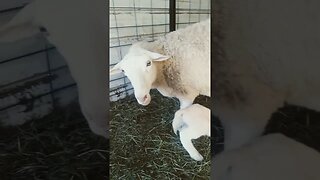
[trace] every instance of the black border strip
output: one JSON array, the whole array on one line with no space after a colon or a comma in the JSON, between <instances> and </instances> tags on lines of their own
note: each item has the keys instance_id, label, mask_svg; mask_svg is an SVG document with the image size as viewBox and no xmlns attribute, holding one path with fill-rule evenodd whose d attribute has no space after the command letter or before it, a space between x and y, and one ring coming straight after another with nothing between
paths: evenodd
<instances>
[{"instance_id":1,"label":"black border strip","mask_svg":"<svg viewBox=\"0 0 320 180\"><path fill-rule=\"evenodd\" d=\"M212 123L213 121L212 117L214 104L214 99L213 84L213 80L212 73L214 69L213 64L213 51L214 45L213 45L214 27L213 23L214 21L214 5L216 0L214 0L210 2L211 9L210 24L210 57L211 61L210 66L211 71L210 75L211 77L210 81L210 86L212 102L210 109L211 111L211 128L210 126L211 136L213 133L213 128L214 124ZM212 156L214 152L214 141L212 137L211 139L211 144L210 142L211 148L211 166L210 177L211 177L214 171L213 167L214 159L213 159L214 157Z\"/></svg>"},{"instance_id":2,"label":"black border strip","mask_svg":"<svg viewBox=\"0 0 320 180\"><path fill-rule=\"evenodd\" d=\"M110 78L109 76L110 60L110 21L109 23L110 17L110 1L105 1L106 3L106 9L105 7L106 13L106 25L107 23L106 31L106 54L106 60L107 66L105 67L109 67L107 71L106 72L106 86L105 84L106 90L106 99L107 105L106 110L107 118L106 122L108 125L108 129L106 129L108 135L109 135L108 141L107 145L108 143L107 151L108 151L106 159L106 163L107 171L106 178L109 179L110 175L110 146L111 148L110 139L110 122L111 118L110 107L110 99L109 95L108 97L110 88L109 86Z\"/></svg>"},{"instance_id":3,"label":"black border strip","mask_svg":"<svg viewBox=\"0 0 320 180\"><path fill-rule=\"evenodd\" d=\"M176 0L170 0L169 10L170 22L170 29L168 30L172 31L175 31L176 29Z\"/></svg>"}]
</instances>

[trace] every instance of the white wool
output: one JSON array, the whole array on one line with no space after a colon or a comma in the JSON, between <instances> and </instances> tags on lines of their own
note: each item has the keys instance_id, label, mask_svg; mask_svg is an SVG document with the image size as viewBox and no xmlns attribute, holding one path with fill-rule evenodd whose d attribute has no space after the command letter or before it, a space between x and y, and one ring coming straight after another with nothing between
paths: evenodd
<instances>
[{"instance_id":1,"label":"white wool","mask_svg":"<svg viewBox=\"0 0 320 180\"><path fill-rule=\"evenodd\" d=\"M210 109L198 104L194 104L188 107L177 111L175 114L172 124L173 130L176 135L178 130L179 131L180 139L183 146L187 151L189 153L190 157L198 161L204 160L201 154L197 151L193 145L191 140L193 139L197 139L202 136L210 136L210 126L211 116Z\"/></svg>"},{"instance_id":2,"label":"white wool","mask_svg":"<svg viewBox=\"0 0 320 180\"><path fill-rule=\"evenodd\" d=\"M40 34L39 27L44 27L48 32L48 40L55 45L59 52L63 55L66 60L72 75L77 84L81 109L84 115L87 120L92 131L107 138L107 131L108 127L107 118L107 95L106 91L107 83L107 73L104 68L108 66L107 59L107 48L106 44L107 36L106 6L106 2L102 0L35 0L24 8L7 24L0 28L0 42L13 42L22 38L28 37Z\"/></svg>"},{"instance_id":3,"label":"white wool","mask_svg":"<svg viewBox=\"0 0 320 180\"><path fill-rule=\"evenodd\" d=\"M176 63L180 65L179 69L181 74L181 80L184 85L191 88L196 90L203 95L210 96L211 91L210 90L210 50L210 19L189 26L183 29L180 29L172 33L167 34L166 36L159 39L159 43L161 43L166 51L165 54L173 57L174 61L178 61Z\"/></svg>"},{"instance_id":4,"label":"white wool","mask_svg":"<svg viewBox=\"0 0 320 180\"><path fill-rule=\"evenodd\" d=\"M164 96L177 97L180 101L181 109L190 105L198 94L210 96L210 19L197 23L170 33L154 42L140 42L133 44L126 56L110 71L111 75L118 72L122 69L128 77L132 84L134 89L135 95L139 103L143 105L148 105L151 99L149 92L151 88L157 88ZM145 66L148 61L153 61L152 65L149 67ZM165 71L168 73L163 73Z\"/></svg>"},{"instance_id":5,"label":"white wool","mask_svg":"<svg viewBox=\"0 0 320 180\"><path fill-rule=\"evenodd\" d=\"M212 162L212 179L221 180L320 180L320 173L319 169L320 165L320 154L313 149L283 135L279 134L270 134L258 138L249 144L237 149L223 152L215 157Z\"/></svg>"}]
</instances>

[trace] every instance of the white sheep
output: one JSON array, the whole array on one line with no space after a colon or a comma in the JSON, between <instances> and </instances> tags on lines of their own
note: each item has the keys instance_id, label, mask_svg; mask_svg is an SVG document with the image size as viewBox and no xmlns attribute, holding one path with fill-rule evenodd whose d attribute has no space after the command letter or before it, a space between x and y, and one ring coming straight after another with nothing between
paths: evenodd
<instances>
[{"instance_id":1,"label":"white sheep","mask_svg":"<svg viewBox=\"0 0 320 180\"><path fill-rule=\"evenodd\" d=\"M108 27L106 13L106 0L35 0L22 9L9 23L0 28L0 42L3 43L13 42L26 37L30 37L41 34L40 29L46 29L46 37L51 43L55 45L59 52L63 55L67 62L72 76L77 84L79 95L79 100L82 112L87 120L92 131L97 134L108 138L107 105L108 96L106 91L108 84L106 67L108 67L107 44L107 29Z\"/></svg>"},{"instance_id":2,"label":"white sheep","mask_svg":"<svg viewBox=\"0 0 320 180\"><path fill-rule=\"evenodd\" d=\"M210 109L198 104L194 104L186 108L178 110L175 114L172 124L173 130L176 135L178 130L181 142L183 146L187 151L189 153L190 157L198 161L202 161L203 160L203 156L199 153L193 145L191 140L196 139L202 136L210 136L210 126L211 116Z\"/></svg>"},{"instance_id":3,"label":"white sheep","mask_svg":"<svg viewBox=\"0 0 320 180\"><path fill-rule=\"evenodd\" d=\"M189 106L199 94L203 95L210 96L210 19L194 24L182 29L169 33L153 42L138 42L133 45L123 59L110 70L110 75L123 72L129 79L134 89L134 93L136 98L139 103L146 106L150 103L151 98L149 93L150 89L157 89L162 95L170 97L176 97L179 99L181 108Z\"/></svg>"},{"instance_id":4,"label":"white sheep","mask_svg":"<svg viewBox=\"0 0 320 180\"><path fill-rule=\"evenodd\" d=\"M271 115L286 103L293 105L301 106L315 110L320 111L320 60L320 53L319 49L320 39L320 13L318 9L320 2L316 0L304 1L296 1L292 3L288 0L280 0L276 2L248 0L243 1L228 0L214 2L215 14L213 37L213 83L215 107L212 112L219 117L225 129L225 149L231 149L240 147L261 135Z\"/></svg>"},{"instance_id":5,"label":"white sheep","mask_svg":"<svg viewBox=\"0 0 320 180\"><path fill-rule=\"evenodd\" d=\"M213 159L211 175L212 179L219 180L320 180L320 173L319 169L320 165L320 153L313 149L305 145L287 137L281 134L269 134L258 138L248 144L245 145L240 148L223 152Z\"/></svg>"}]
</instances>

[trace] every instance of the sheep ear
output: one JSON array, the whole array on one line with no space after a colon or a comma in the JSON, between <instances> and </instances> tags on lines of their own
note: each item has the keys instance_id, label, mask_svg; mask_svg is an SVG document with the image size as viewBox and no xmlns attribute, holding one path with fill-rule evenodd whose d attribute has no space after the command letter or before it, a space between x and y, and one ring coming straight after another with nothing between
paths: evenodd
<instances>
[{"instance_id":1,"label":"sheep ear","mask_svg":"<svg viewBox=\"0 0 320 180\"><path fill-rule=\"evenodd\" d=\"M121 73L122 72L121 68L121 64L119 63L117 64L112 68L111 68L109 72L110 76Z\"/></svg>"},{"instance_id":2,"label":"sheep ear","mask_svg":"<svg viewBox=\"0 0 320 180\"><path fill-rule=\"evenodd\" d=\"M147 53L152 59L152 61L164 61L169 59L171 57L169 56L168 56L157 53L149 51L147 51Z\"/></svg>"}]
</instances>

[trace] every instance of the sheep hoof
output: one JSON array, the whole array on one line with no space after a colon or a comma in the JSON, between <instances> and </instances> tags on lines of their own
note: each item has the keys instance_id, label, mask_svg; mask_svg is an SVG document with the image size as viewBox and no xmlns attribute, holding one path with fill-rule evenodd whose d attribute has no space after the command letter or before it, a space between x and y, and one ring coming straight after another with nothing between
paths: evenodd
<instances>
[{"instance_id":1,"label":"sheep hoof","mask_svg":"<svg viewBox=\"0 0 320 180\"><path fill-rule=\"evenodd\" d=\"M175 135L179 135L177 133L177 129L174 129L174 130Z\"/></svg>"}]
</instances>

